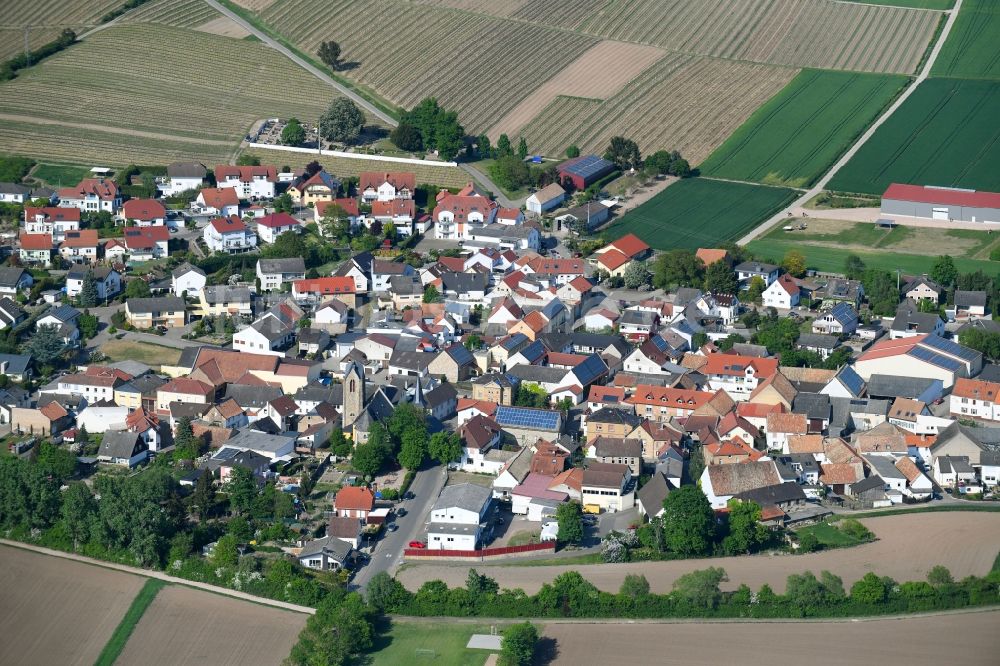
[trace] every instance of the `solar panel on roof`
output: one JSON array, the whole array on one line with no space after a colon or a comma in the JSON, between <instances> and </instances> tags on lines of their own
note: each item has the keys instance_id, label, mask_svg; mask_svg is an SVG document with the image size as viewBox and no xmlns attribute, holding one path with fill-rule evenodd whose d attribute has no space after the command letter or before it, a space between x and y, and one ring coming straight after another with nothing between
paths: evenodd
<instances>
[{"instance_id":1,"label":"solar panel on roof","mask_svg":"<svg viewBox=\"0 0 1000 666\"><path fill-rule=\"evenodd\" d=\"M954 342L932 334L923 340L922 344L939 350L945 353L961 358L966 361L975 361L979 353Z\"/></svg>"},{"instance_id":2,"label":"solar panel on roof","mask_svg":"<svg viewBox=\"0 0 1000 666\"><path fill-rule=\"evenodd\" d=\"M597 355L590 355L586 360L575 367L573 372L576 376L584 385L588 384L601 375L604 371L605 367L603 362Z\"/></svg>"},{"instance_id":3,"label":"solar panel on roof","mask_svg":"<svg viewBox=\"0 0 1000 666\"><path fill-rule=\"evenodd\" d=\"M840 379L848 390L853 394L858 395L862 392L864 385L864 381L850 366L846 366L840 373Z\"/></svg>"},{"instance_id":4,"label":"solar panel on roof","mask_svg":"<svg viewBox=\"0 0 1000 666\"><path fill-rule=\"evenodd\" d=\"M496 421L501 425L516 427L554 430L558 428L559 412L504 406L498 406L496 413Z\"/></svg>"},{"instance_id":5,"label":"solar panel on roof","mask_svg":"<svg viewBox=\"0 0 1000 666\"><path fill-rule=\"evenodd\" d=\"M920 346L916 346L910 351L908 355L932 364L952 371L956 371L962 367L962 363L956 360Z\"/></svg>"},{"instance_id":6,"label":"solar panel on roof","mask_svg":"<svg viewBox=\"0 0 1000 666\"><path fill-rule=\"evenodd\" d=\"M579 158L577 161L565 168L566 172L578 175L584 178L592 177L614 166L608 161L595 155L587 155Z\"/></svg>"}]
</instances>

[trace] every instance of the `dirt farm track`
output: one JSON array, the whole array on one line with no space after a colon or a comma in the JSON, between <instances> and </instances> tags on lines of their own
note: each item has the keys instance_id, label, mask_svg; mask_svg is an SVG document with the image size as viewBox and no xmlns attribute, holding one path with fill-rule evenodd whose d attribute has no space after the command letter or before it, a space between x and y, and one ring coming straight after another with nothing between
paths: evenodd
<instances>
[{"instance_id":1,"label":"dirt farm track","mask_svg":"<svg viewBox=\"0 0 1000 666\"><path fill-rule=\"evenodd\" d=\"M627 573L645 574L653 592L668 592L677 577L693 570L721 565L728 573L729 581L723 588L734 589L744 582L754 590L766 583L777 591L783 591L788 574L810 570L818 575L824 569L842 577L846 588L870 571L889 576L898 581L923 580L934 565L944 564L957 579L972 574L984 575L989 571L1000 549L1000 513L958 512L943 512L888 516L862 520L878 537L876 542L856 547L798 556L793 555L720 558L661 562L644 562L615 565L525 566L415 564L404 567L396 576L412 591L428 580L441 579L451 586L463 586L470 566L496 579L502 588L521 588L531 595L562 572L569 570L578 571L600 589L616 593Z\"/></svg>"},{"instance_id":2,"label":"dirt farm track","mask_svg":"<svg viewBox=\"0 0 1000 666\"><path fill-rule=\"evenodd\" d=\"M753 623L603 624L546 624L543 630L544 637L556 640L555 656L550 666L619 663L622 655L628 655L628 663L697 666L802 666L831 666L854 662L895 666L962 663L971 666L995 666L1000 648L1000 611L850 622L780 623L757 624Z\"/></svg>"},{"instance_id":3,"label":"dirt farm track","mask_svg":"<svg viewBox=\"0 0 1000 666\"><path fill-rule=\"evenodd\" d=\"M0 646L0 664L77 664L89 666L93 664L144 583L144 578L75 562L40 555L15 548L0 546L0 626L4 627Z\"/></svg>"}]
</instances>

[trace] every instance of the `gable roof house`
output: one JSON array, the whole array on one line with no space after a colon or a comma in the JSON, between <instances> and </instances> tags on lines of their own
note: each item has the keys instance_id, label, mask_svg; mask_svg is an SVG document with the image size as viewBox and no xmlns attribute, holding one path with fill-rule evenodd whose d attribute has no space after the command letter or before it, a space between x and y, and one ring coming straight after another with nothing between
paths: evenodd
<instances>
[{"instance_id":1,"label":"gable roof house","mask_svg":"<svg viewBox=\"0 0 1000 666\"><path fill-rule=\"evenodd\" d=\"M127 300L125 310L127 321L136 328L147 329L162 326L169 328L182 327L186 324L186 304L182 298L172 297L146 298L131 298Z\"/></svg>"},{"instance_id":2,"label":"gable roof house","mask_svg":"<svg viewBox=\"0 0 1000 666\"><path fill-rule=\"evenodd\" d=\"M396 200L410 200L414 197L416 186L416 178L414 173L408 172L362 172L359 176L358 191L362 200L366 203L377 202L384 202Z\"/></svg>"},{"instance_id":3,"label":"gable roof house","mask_svg":"<svg viewBox=\"0 0 1000 666\"><path fill-rule=\"evenodd\" d=\"M120 215L127 225L136 226L161 226L167 223L167 213L162 203L154 199L130 199L123 204Z\"/></svg>"},{"instance_id":4,"label":"gable roof house","mask_svg":"<svg viewBox=\"0 0 1000 666\"><path fill-rule=\"evenodd\" d=\"M75 208L55 207L44 207L38 208L29 206L24 208L24 231L30 234L50 234L55 242L61 242L65 237L66 231L79 231L81 219L81 211Z\"/></svg>"},{"instance_id":5,"label":"gable roof house","mask_svg":"<svg viewBox=\"0 0 1000 666\"><path fill-rule=\"evenodd\" d=\"M973 377L981 371L983 362L982 354L936 335L923 334L878 342L865 351L855 362L854 369L861 378L867 380L877 374L926 379L939 379L945 389L952 387L959 377Z\"/></svg>"},{"instance_id":6,"label":"gable roof house","mask_svg":"<svg viewBox=\"0 0 1000 666\"><path fill-rule=\"evenodd\" d=\"M202 185L207 174L207 170L202 164L195 162L176 162L168 165L166 177L157 178L156 186L164 197L170 197L186 191L196 189Z\"/></svg>"},{"instance_id":7,"label":"gable roof house","mask_svg":"<svg viewBox=\"0 0 1000 666\"><path fill-rule=\"evenodd\" d=\"M148 227L125 227L123 231L123 239L130 262L138 262L167 257L169 253L169 243L170 237L168 229L164 226L152 226Z\"/></svg>"},{"instance_id":8,"label":"gable roof house","mask_svg":"<svg viewBox=\"0 0 1000 666\"><path fill-rule=\"evenodd\" d=\"M902 289L902 293L905 298L917 301L924 299L930 300L936 303L940 301L945 289L932 280L925 276L920 276L906 283Z\"/></svg>"},{"instance_id":9,"label":"gable roof house","mask_svg":"<svg viewBox=\"0 0 1000 666\"><path fill-rule=\"evenodd\" d=\"M545 187L529 195L526 200L525 205L526 210L537 215L540 215L556 208L566 199L566 191L557 183L551 183Z\"/></svg>"},{"instance_id":10,"label":"gable roof house","mask_svg":"<svg viewBox=\"0 0 1000 666\"><path fill-rule=\"evenodd\" d=\"M233 189L240 199L272 199L275 195L275 185L277 181L277 175L276 168L271 165L245 166L225 165L217 165L214 170L217 187Z\"/></svg>"},{"instance_id":11,"label":"gable roof house","mask_svg":"<svg viewBox=\"0 0 1000 666\"><path fill-rule=\"evenodd\" d=\"M203 238L206 245L212 252L224 252L230 254L237 254L252 251L257 245L257 236L236 214L231 216L214 218L204 229Z\"/></svg>"},{"instance_id":12,"label":"gable roof house","mask_svg":"<svg viewBox=\"0 0 1000 666\"><path fill-rule=\"evenodd\" d=\"M777 372L778 360L773 358L765 358L745 357L733 354L720 353L708 355L706 364L699 370L707 377L711 390L724 389L735 401L747 400L760 383Z\"/></svg>"},{"instance_id":13,"label":"gable roof house","mask_svg":"<svg viewBox=\"0 0 1000 666\"><path fill-rule=\"evenodd\" d=\"M205 272L200 268L189 263L185 262L176 268L171 272L171 290L175 296L182 297L200 292L205 286L207 282L207 278Z\"/></svg>"},{"instance_id":14,"label":"gable roof house","mask_svg":"<svg viewBox=\"0 0 1000 666\"><path fill-rule=\"evenodd\" d=\"M314 206L320 202L331 202L337 198L342 182L334 176L322 169L311 176L302 175L292 182L286 190L294 202L306 207Z\"/></svg>"},{"instance_id":15,"label":"gable roof house","mask_svg":"<svg viewBox=\"0 0 1000 666\"><path fill-rule=\"evenodd\" d=\"M701 487L713 509L717 510L726 508L728 501L741 493L779 485L783 482L773 461L748 462L740 464L706 466L700 478Z\"/></svg>"},{"instance_id":16,"label":"gable roof house","mask_svg":"<svg viewBox=\"0 0 1000 666\"><path fill-rule=\"evenodd\" d=\"M437 194L433 217L436 226L435 235L439 239L462 240L467 239L471 231L493 223L499 205L481 193L470 183L457 194L453 194L444 189Z\"/></svg>"},{"instance_id":17,"label":"gable roof house","mask_svg":"<svg viewBox=\"0 0 1000 666\"><path fill-rule=\"evenodd\" d=\"M4 266L0 266L0 295L11 296L16 296L18 292L28 289L33 285L34 280L30 273L22 267Z\"/></svg>"},{"instance_id":18,"label":"gable roof house","mask_svg":"<svg viewBox=\"0 0 1000 666\"><path fill-rule=\"evenodd\" d=\"M858 326L858 315L852 304L845 302L839 302L828 311L815 319L812 324L812 332L818 334L838 335L849 336L854 334Z\"/></svg>"},{"instance_id":19,"label":"gable roof house","mask_svg":"<svg viewBox=\"0 0 1000 666\"><path fill-rule=\"evenodd\" d=\"M762 294L763 304L766 307L772 307L785 309L789 309L799 305L801 295L801 291L796 280L790 274L785 273L769 285Z\"/></svg>"},{"instance_id":20,"label":"gable roof house","mask_svg":"<svg viewBox=\"0 0 1000 666\"><path fill-rule=\"evenodd\" d=\"M302 230L302 225L299 220L284 212L276 212L259 217L256 221L256 230L258 238L263 242L274 243L281 234L285 233L300 233Z\"/></svg>"},{"instance_id":21,"label":"gable roof house","mask_svg":"<svg viewBox=\"0 0 1000 666\"><path fill-rule=\"evenodd\" d=\"M53 240L51 234L31 234L21 231L19 238L19 257L22 263L50 265L51 263L54 246Z\"/></svg>"},{"instance_id":22,"label":"gable roof house","mask_svg":"<svg viewBox=\"0 0 1000 666\"><path fill-rule=\"evenodd\" d=\"M88 178L82 180L77 186L58 190L58 195L60 206L77 208L81 210L90 212L105 211L116 214L122 202L122 195L116 184L112 181L101 178Z\"/></svg>"},{"instance_id":23,"label":"gable roof house","mask_svg":"<svg viewBox=\"0 0 1000 666\"><path fill-rule=\"evenodd\" d=\"M227 217L239 215L239 198L234 188L206 188L201 189L196 198L197 210L206 214Z\"/></svg>"},{"instance_id":24,"label":"gable roof house","mask_svg":"<svg viewBox=\"0 0 1000 666\"><path fill-rule=\"evenodd\" d=\"M890 326L890 339L897 339L930 334L938 336L944 336L944 322L938 314L921 312L917 308L913 301L904 301L897 309L897 313Z\"/></svg>"},{"instance_id":25,"label":"gable roof house","mask_svg":"<svg viewBox=\"0 0 1000 666\"><path fill-rule=\"evenodd\" d=\"M106 430L104 434L97 455L98 460L131 469L146 459L149 454L149 446L139 433L127 430L122 431Z\"/></svg>"}]
</instances>

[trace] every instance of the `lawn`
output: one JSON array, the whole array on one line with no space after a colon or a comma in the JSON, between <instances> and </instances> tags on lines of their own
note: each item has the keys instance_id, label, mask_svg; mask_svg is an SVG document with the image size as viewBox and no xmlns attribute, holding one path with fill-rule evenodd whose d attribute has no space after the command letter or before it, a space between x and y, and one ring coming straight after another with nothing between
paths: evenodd
<instances>
[{"instance_id":1,"label":"lawn","mask_svg":"<svg viewBox=\"0 0 1000 666\"><path fill-rule=\"evenodd\" d=\"M80 165L72 165L38 164L33 170L30 175L35 178L44 182L54 187L63 187L76 185L84 178L89 176L91 167Z\"/></svg>"},{"instance_id":2,"label":"lawn","mask_svg":"<svg viewBox=\"0 0 1000 666\"><path fill-rule=\"evenodd\" d=\"M147 579L143 587L136 596L131 605L105 646L95 663L98 666L112 666L120 655L133 631L147 609L151 604L165 583L157 579Z\"/></svg>"},{"instance_id":3,"label":"lawn","mask_svg":"<svg viewBox=\"0 0 1000 666\"><path fill-rule=\"evenodd\" d=\"M920 85L912 95L855 155L830 183L828 190L880 194L893 182L995 190L1000 189L1000 91L1000 82L952 79L929 79Z\"/></svg>"},{"instance_id":4,"label":"lawn","mask_svg":"<svg viewBox=\"0 0 1000 666\"><path fill-rule=\"evenodd\" d=\"M933 67L932 74L938 76L969 78L1000 79L1000 50L997 45L1000 41L1000 5L994 0L965 0L956 22Z\"/></svg>"},{"instance_id":5,"label":"lawn","mask_svg":"<svg viewBox=\"0 0 1000 666\"><path fill-rule=\"evenodd\" d=\"M893 99L907 82L906 76L805 69L781 91L760 108L721 146L699 167L703 175L731 179L801 187L811 184L821 176Z\"/></svg>"},{"instance_id":6,"label":"lawn","mask_svg":"<svg viewBox=\"0 0 1000 666\"><path fill-rule=\"evenodd\" d=\"M862 542L840 530L826 522L821 522L816 524L800 528L796 532L799 538L808 533L813 534L817 539L820 545L825 548L836 548L853 546Z\"/></svg>"},{"instance_id":7,"label":"lawn","mask_svg":"<svg viewBox=\"0 0 1000 666\"><path fill-rule=\"evenodd\" d=\"M378 636L375 643L376 651L370 655L372 666L396 666L400 664L419 664L423 663L446 664L450 666L482 666L490 652L483 650L465 649L469 639L475 633L490 633L489 625L458 624L451 622L432 623L395 621L389 632Z\"/></svg>"},{"instance_id":8,"label":"lawn","mask_svg":"<svg viewBox=\"0 0 1000 666\"><path fill-rule=\"evenodd\" d=\"M153 366L176 364L182 354L180 350L152 343L122 339L123 340L110 340L101 345L101 351L112 361L118 361L129 360L141 362Z\"/></svg>"},{"instance_id":9,"label":"lawn","mask_svg":"<svg viewBox=\"0 0 1000 666\"><path fill-rule=\"evenodd\" d=\"M810 226L806 230L787 232L780 226L761 238L750 243L748 247L759 259L780 261L787 251L794 249L804 253L808 267L821 271L842 272L846 258L853 253L860 256L869 267L893 271L898 269L907 274L919 274L927 272L928 258L942 254L950 254L961 272L980 270L992 275L1000 267L1000 263L988 260L989 251L1000 241L1000 237L984 231L962 230L942 230L931 228L896 226L891 231L869 223L808 218L805 222Z\"/></svg>"},{"instance_id":10,"label":"lawn","mask_svg":"<svg viewBox=\"0 0 1000 666\"><path fill-rule=\"evenodd\" d=\"M668 187L647 202L612 223L606 230L606 235L613 238L632 232L657 249L716 247L723 243L735 241L755 226L775 213L795 198L796 192L792 189L718 181L701 178L693 178L680 181Z\"/></svg>"}]
</instances>

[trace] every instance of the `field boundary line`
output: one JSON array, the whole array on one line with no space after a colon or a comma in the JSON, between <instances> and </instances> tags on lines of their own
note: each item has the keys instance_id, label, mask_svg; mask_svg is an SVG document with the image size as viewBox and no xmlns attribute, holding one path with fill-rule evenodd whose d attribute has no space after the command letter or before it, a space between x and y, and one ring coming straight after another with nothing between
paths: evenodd
<instances>
[{"instance_id":1,"label":"field boundary line","mask_svg":"<svg viewBox=\"0 0 1000 666\"><path fill-rule=\"evenodd\" d=\"M161 589L167 585L164 581L148 578L133 600L122 619L114 631L95 662L95 666L112 666L121 654L139 622L149 607L155 600Z\"/></svg>"},{"instance_id":2,"label":"field boundary line","mask_svg":"<svg viewBox=\"0 0 1000 666\"><path fill-rule=\"evenodd\" d=\"M857 153L872 137L881 126L904 104L923 82L929 78L932 69L959 15L963 0L957 0L951 10L945 11L947 19L930 54L918 75L902 92L896 99L861 135L821 178L801 197L752 230L742 238L737 241L739 245L745 245L770 231L774 227L786 220L793 210L802 206L815 196L822 192L834 177Z\"/></svg>"},{"instance_id":3,"label":"field boundary line","mask_svg":"<svg viewBox=\"0 0 1000 666\"><path fill-rule=\"evenodd\" d=\"M310 607L261 597L215 585L173 576L160 571L145 569L96 559L73 553L68 553L44 547L12 540L0 538L0 544L49 556L56 557L152 579L156 579L164 582L193 588L221 595L304 614L315 614L316 610Z\"/></svg>"},{"instance_id":4,"label":"field boundary line","mask_svg":"<svg viewBox=\"0 0 1000 666\"><path fill-rule=\"evenodd\" d=\"M262 149L283 151L353 159L391 162L423 166L442 167L460 167L459 163L452 161L448 162L440 161L423 160L418 158L406 158L381 155L370 155L332 150L322 150L318 152L314 149L292 146L286 146L271 144L245 143L246 149Z\"/></svg>"},{"instance_id":5,"label":"field boundary line","mask_svg":"<svg viewBox=\"0 0 1000 666\"><path fill-rule=\"evenodd\" d=\"M0 113L0 119L29 124L67 127L102 133L117 134L167 141L187 142L197 144L224 146L229 147L233 145L233 141L229 141L214 139L206 139L153 132L111 126L72 122L32 116L26 116L15 114Z\"/></svg>"},{"instance_id":6,"label":"field boundary line","mask_svg":"<svg viewBox=\"0 0 1000 666\"><path fill-rule=\"evenodd\" d=\"M723 182L754 186L769 187L779 189L791 190L799 192L806 192L805 188L786 185L781 185L770 183L757 182L723 178L711 176L697 176L704 180L711 180Z\"/></svg>"}]
</instances>

